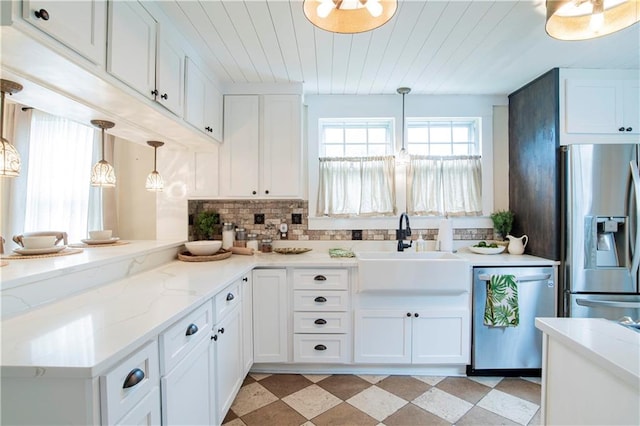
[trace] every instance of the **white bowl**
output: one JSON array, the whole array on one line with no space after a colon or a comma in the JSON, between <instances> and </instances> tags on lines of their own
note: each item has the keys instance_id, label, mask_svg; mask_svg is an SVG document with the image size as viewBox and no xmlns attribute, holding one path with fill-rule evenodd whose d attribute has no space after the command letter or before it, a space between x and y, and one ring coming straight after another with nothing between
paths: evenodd
<instances>
[{"instance_id":1,"label":"white bowl","mask_svg":"<svg viewBox=\"0 0 640 426\"><path fill-rule=\"evenodd\" d=\"M55 236L22 236L22 243L24 248L29 250L34 249L42 249L51 248L55 246L56 238Z\"/></svg>"},{"instance_id":2,"label":"white bowl","mask_svg":"<svg viewBox=\"0 0 640 426\"><path fill-rule=\"evenodd\" d=\"M89 233L90 239L95 240L107 240L111 238L112 234L112 230L95 230L93 231L89 231Z\"/></svg>"},{"instance_id":3,"label":"white bowl","mask_svg":"<svg viewBox=\"0 0 640 426\"><path fill-rule=\"evenodd\" d=\"M216 240L203 240L199 241L186 242L185 245L188 251L192 254L198 256L205 256L214 254L220 249L222 245L222 241Z\"/></svg>"}]
</instances>

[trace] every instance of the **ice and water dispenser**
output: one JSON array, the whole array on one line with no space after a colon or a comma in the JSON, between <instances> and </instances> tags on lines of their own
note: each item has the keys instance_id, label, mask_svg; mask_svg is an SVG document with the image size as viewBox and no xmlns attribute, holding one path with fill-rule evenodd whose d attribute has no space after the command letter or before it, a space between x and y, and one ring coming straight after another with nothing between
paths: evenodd
<instances>
[{"instance_id":1,"label":"ice and water dispenser","mask_svg":"<svg viewBox=\"0 0 640 426\"><path fill-rule=\"evenodd\" d=\"M627 267L628 252L626 253L628 245L627 217L594 216L586 217L585 224L585 268L590 269L623 267Z\"/></svg>"}]
</instances>

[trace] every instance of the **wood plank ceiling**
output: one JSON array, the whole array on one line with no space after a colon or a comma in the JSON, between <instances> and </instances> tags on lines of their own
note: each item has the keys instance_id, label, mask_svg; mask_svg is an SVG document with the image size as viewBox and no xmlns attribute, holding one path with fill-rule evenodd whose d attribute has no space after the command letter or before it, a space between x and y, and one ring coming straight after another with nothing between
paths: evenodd
<instances>
[{"instance_id":1,"label":"wood plank ceiling","mask_svg":"<svg viewBox=\"0 0 640 426\"><path fill-rule=\"evenodd\" d=\"M412 93L431 94L507 94L554 67L639 69L640 65L640 25L636 24L620 32L594 40L574 42L560 41L550 38L544 31L545 11L544 1L486 1L400 0L396 14L387 24L370 32L352 35L334 34L314 27L303 15L301 0L168 0L160 3L163 10L191 42L223 83L276 83L303 82L305 94L393 94L400 85L412 87Z\"/></svg>"}]
</instances>

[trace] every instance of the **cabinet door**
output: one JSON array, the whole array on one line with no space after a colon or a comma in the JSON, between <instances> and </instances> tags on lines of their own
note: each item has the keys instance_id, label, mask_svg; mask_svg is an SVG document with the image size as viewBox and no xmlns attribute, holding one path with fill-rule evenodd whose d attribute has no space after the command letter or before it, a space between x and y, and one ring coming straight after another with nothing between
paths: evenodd
<instances>
[{"instance_id":1,"label":"cabinet door","mask_svg":"<svg viewBox=\"0 0 640 426\"><path fill-rule=\"evenodd\" d=\"M411 363L411 316L407 316L407 312L400 310L356 310L355 314L354 327L354 362L359 363Z\"/></svg>"},{"instance_id":2,"label":"cabinet door","mask_svg":"<svg viewBox=\"0 0 640 426\"><path fill-rule=\"evenodd\" d=\"M140 3L131 1L116 1L110 3L107 68L108 72L148 98L154 100L155 86L156 48L156 23L152 16L144 9Z\"/></svg>"},{"instance_id":3,"label":"cabinet door","mask_svg":"<svg viewBox=\"0 0 640 426\"><path fill-rule=\"evenodd\" d=\"M241 295L242 325L242 360L243 366L242 371L244 376L248 373L253 364L253 295L251 275L249 275L242 278L240 287Z\"/></svg>"},{"instance_id":4,"label":"cabinet door","mask_svg":"<svg viewBox=\"0 0 640 426\"><path fill-rule=\"evenodd\" d=\"M637 80L625 80L623 87L623 111L624 115L623 120L623 124L625 127L625 133L640 134L640 80L636 79Z\"/></svg>"},{"instance_id":5,"label":"cabinet door","mask_svg":"<svg viewBox=\"0 0 640 426\"><path fill-rule=\"evenodd\" d=\"M211 341L208 337L200 342L177 366L161 379L162 399L162 425L188 424L193 425L208 425L216 423L212 419L214 398L214 390L213 375L210 352L213 348Z\"/></svg>"},{"instance_id":6,"label":"cabinet door","mask_svg":"<svg viewBox=\"0 0 640 426\"><path fill-rule=\"evenodd\" d=\"M263 95L262 140L260 152L262 166L261 170L260 191L260 196L287 197L301 197L302 182L301 175L301 98L297 95Z\"/></svg>"},{"instance_id":7,"label":"cabinet door","mask_svg":"<svg viewBox=\"0 0 640 426\"><path fill-rule=\"evenodd\" d=\"M191 59L187 58L186 63L185 112L184 117L187 122L192 125L205 134L222 142L222 96L213 83L207 78L205 74Z\"/></svg>"},{"instance_id":8,"label":"cabinet door","mask_svg":"<svg viewBox=\"0 0 640 426\"><path fill-rule=\"evenodd\" d=\"M220 148L220 176L219 183L221 196L246 197L253 197L260 194L258 185L259 171L259 97L252 95L225 95L224 100L224 142ZM285 126L284 122L279 124ZM293 166L289 163L287 167Z\"/></svg>"},{"instance_id":9,"label":"cabinet door","mask_svg":"<svg viewBox=\"0 0 640 426\"><path fill-rule=\"evenodd\" d=\"M238 306L230 312L214 328L214 332L217 337L214 342L215 350L215 368L217 424L221 424L236 395L242 383L244 376L242 373L242 348L241 325L241 308Z\"/></svg>"},{"instance_id":10,"label":"cabinet door","mask_svg":"<svg viewBox=\"0 0 640 426\"><path fill-rule=\"evenodd\" d=\"M418 311L412 319L412 363L442 364L466 364L470 362L470 319L468 310L460 309L432 310Z\"/></svg>"},{"instance_id":11,"label":"cabinet door","mask_svg":"<svg viewBox=\"0 0 640 426\"><path fill-rule=\"evenodd\" d=\"M181 47L170 36L166 29L161 28L158 35L158 50L156 68L156 87L158 91L156 95L156 100L166 108L178 116L182 116L183 112L183 101L184 97L183 90L185 54Z\"/></svg>"},{"instance_id":12,"label":"cabinet door","mask_svg":"<svg viewBox=\"0 0 640 426\"><path fill-rule=\"evenodd\" d=\"M223 97L221 93L211 81L207 80L206 97L204 116L206 127L212 130L207 132L216 140L222 142L223 140Z\"/></svg>"},{"instance_id":13,"label":"cabinet door","mask_svg":"<svg viewBox=\"0 0 640 426\"><path fill-rule=\"evenodd\" d=\"M154 387L144 398L144 399L128 412L125 416L115 423L116 426L143 425L150 426L160 424L161 413L160 402L160 397L158 387Z\"/></svg>"},{"instance_id":14,"label":"cabinet door","mask_svg":"<svg viewBox=\"0 0 640 426\"><path fill-rule=\"evenodd\" d=\"M65 1L26 0L22 2L23 17L26 21L48 34L55 39L96 64L104 64L106 45L106 30L107 2L103 0ZM43 9L48 13L48 20L37 17L35 12Z\"/></svg>"},{"instance_id":15,"label":"cabinet door","mask_svg":"<svg viewBox=\"0 0 640 426\"><path fill-rule=\"evenodd\" d=\"M617 80L591 80L570 79L566 80L566 101L565 106L566 132L571 133L618 133L623 121L623 105L620 89L622 82Z\"/></svg>"},{"instance_id":16,"label":"cabinet door","mask_svg":"<svg viewBox=\"0 0 640 426\"><path fill-rule=\"evenodd\" d=\"M253 271L253 325L254 347L254 362L288 362L288 317L289 313L288 300L288 289L285 269L259 269Z\"/></svg>"}]
</instances>

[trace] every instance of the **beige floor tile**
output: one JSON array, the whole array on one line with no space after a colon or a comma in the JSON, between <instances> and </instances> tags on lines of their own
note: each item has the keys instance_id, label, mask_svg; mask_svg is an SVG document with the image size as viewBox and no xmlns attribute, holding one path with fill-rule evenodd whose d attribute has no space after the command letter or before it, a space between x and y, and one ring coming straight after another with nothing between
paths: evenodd
<instances>
[{"instance_id":1,"label":"beige floor tile","mask_svg":"<svg viewBox=\"0 0 640 426\"><path fill-rule=\"evenodd\" d=\"M494 388L503 379L502 377L482 376L468 376L467 378L476 382L492 388Z\"/></svg>"},{"instance_id":2,"label":"beige floor tile","mask_svg":"<svg viewBox=\"0 0 640 426\"><path fill-rule=\"evenodd\" d=\"M518 424L506 418L477 406L473 406L460 420L456 421L456 426L487 426L502 425L509 426Z\"/></svg>"},{"instance_id":3,"label":"beige floor tile","mask_svg":"<svg viewBox=\"0 0 640 426\"><path fill-rule=\"evenodd\" d=\"M275 374L263 379L259 383L279 398L282 398L313 384L310 380L303 376L298 374Z\"/></svg>"},{"instance_id":4,"label":"beige floor tile","mask_svg":"<svg viewBox=\"0 0 640 426\"><path fill-rule=\"evenodd\" d=\"M411 376L432 386L438 385L437 384L441 381L446 378L445 377L439 376Z\"/></svg>"},{"instance_id":5,"label":"beige floor tile","mask_svg":"<svg viewBox=\"0 0 640 426\"><path fill-rule=\"evenodd\" d=\"M267 405L279 399L257 382L255 382L241 388L231 407L234 413L240 417L250 412Z\"/></svg>"},{"instance_id":6,"label":"beige floor tile","mask_svg":"<svg viewBox=\"0 0 640 426\"><path fill-rule=\"evenodd\" d=\"M413 404L407 404L391 415L384 420L384 425L389 426L427 425L432 426L446 426L451 424L443 419Z\"/></svg>"},{"instance_id":7,"label":"beige floor tile","mask_svg":"<svg viewBox=\"0 0 640 426\"><path fill-rule=\"evenodd\" d=\"M257 381L259 381L263 379L272 375L272 374L254 373L250 373L250 376Z\"/></svg>"},{"instance_id":8,"label":"beige floor tile","mask_svg":"<svg viewBox=\"0 0 640 426\"><path fill-rule=\"evenodd\" d=\"M493 389L476 405L480 407L507 418L520 424L526 425L533 417L539 408L539 406L535 404L525 400L498 390Z\"/></svg>"},{"instance_id":9,"label":"beige floor tile","mask_svg":"<svg viewBox=\"0 0 640 426\"><path fill-rule=\"evenodd\" d=\"M256 382L256 381L251 375L247 375L244 379L242 385L240 386L244 386L249 384L252 383Z\"/></svg>"},{"instance_id":10,"label":"beige floor tile","mask_svg":"<svg viewBox=\"0 0 640 426\"><path fill-rule=\"evenodd\" d=\"M313 423L317 426L344 426L348 425L359 426L374 426L378 424L378 421L358 409L347 403L344 402L313 418Z\"/></svg>"},{"instance_id":11,"label":"beige floor tile","mask_svg":"<svg viewBox=\"0 0 640 426\"><path fill-rule=\"evenodd\" d=\"M224 423L225 426L248 426L239 418L237 418L227 423Z\"/></svg>"},{"instance_id":12,"label":"beige floor tile","mask_svg":"<svg viewBox=\"0 0 640 426\"><path fill-rule=\"evenodd\" d=\"M358 394L348 399L347 402L362 411L379 421L383 421L387 417L395 412L408 402L382 389L375 386L371 386Z\"/></svg>"},{"instance_id":13,"label":"beige floor tile","mask_svg":"<svg viewBox=\"0 0 640 426\"><path fill-rule=\"evenodd\" d=\"M410 401L427 391L431 386L424 382L409 376L402 376L392 375L377 383L376 386L388 391L401 398Z\"/></svg>"},{"instance_id":14,"label":"beige floor tile","mask_svg":"<svg viewBox=\"0 0 640 426\"><path fill-rule=\"evenodd\" d=\"M515 396L519 397L540 406L541 400L541 385L525 380L518 378L505 378L494 388L496 389Z\"/></svg>"},{"instance_id":15,"label":"beige floor tile","mask_svg":"<svg viewBox=\"0 0 640 426\"><path fill-rule=\"evenodd\" d=\"M415 403L414 404L446 420L451 423L455 423L459 419L474 406L470 403L457 397L441 390L435 387L434 387L411 402Z\"/></svg>"},{"instance_id":16,"label":"beige floor tile","mask_svg":"<svg viewBox=\"0 0 640 426\"><path fill-rule=\"evenodd\" d=\"M373 385L359 377L354 375L333 375L317 383L316 384L342 400L346 400L367 388Z\"/></svg>"},{"instance_id":17,"label":"beige floor tile","mask_svg":"<svg viewBox=\"0 0 640 426\"><path fill-rule=\"evenodd\" d=\"M367 381L372 384L375 384L389 376L386 375L359 375L357 376Z\"/></svg>"},{"instance_id":18,"label":"beige floor tile","mask_svg":"<svg viewBox=\"0 0 640 426\"><path fill-rule=\"evenodd\" d=\"M465 377L448 377L437 384L436 387L446 392L473 404L475 404L485 396L491 389L490 387L480 384Z\"/></svg>"},{"instance_id":19,"label":"beige floor tile","mask_svg":"<svg viewBox=\"0 0 640 426\"><path fill-rule=\"evenodd\" d=\"M308 421L304 423L300 426L316 426L315 424L310 421Z\"/></svg>"},{"instance_id":20,"label":"beige floor tile","mask_svg":"<svg viewBox=\"0 0 640 426\"><path fill-rule=\"evenodd\" d=\"M242 416L242 420L246 423L247 426L262 426L267 425L290 426L298 426L304 423L307 420L296 411L280 400L279 400L252 412Z\"/></svg>"},{"instance_id":21,"label":"beige floor tile","mask_svg":"<svg viewBox=\"0 0 640 426\"><path fill-rule=\"evenodd\" d=\"M539 377L521 377L521 379L529 381L533 383L540 384L541 386L542 381L543 380Z\"/></svg>"},{"instance_id":22,"label":"beige floor tile","mask_svg":"<svg viewBox=\"0 0 640 426\"><path fill-rule=\"evenodd\" d=\"M315 384L313 384L299 391L285 397L282 400L297 411L308 420L312 419L333 407L341 403L342 401L330 393Z\"/></svg>"},{"instance_id":23,"label":"beige floor tile","mask_svg":"<svg viewBox=\"0 0 640 426\"><path fill-rule=\"evenodd\" d=\"M331 375L311 374L305 374L307 375L302 375L309 380L314 383L316 383L327 378L331 376Z\"/></svg>"}]
</instances>

